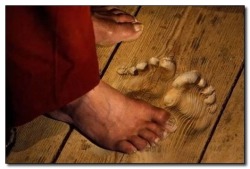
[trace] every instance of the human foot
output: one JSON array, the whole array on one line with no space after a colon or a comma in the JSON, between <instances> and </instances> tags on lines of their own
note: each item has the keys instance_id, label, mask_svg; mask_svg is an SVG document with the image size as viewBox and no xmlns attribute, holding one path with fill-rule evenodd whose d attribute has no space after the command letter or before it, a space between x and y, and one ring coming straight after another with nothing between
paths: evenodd
<instances>
[{"instance_id":1,"label":"human foot","mask_svg":"<svg viewBox=\"0 0 250 169\"><path fill-rule=\"evenodd\" d=\"M122 41L129 41L137 39L141 34L143 29L143 25L136 20L135 17L117 8L113 7L91 7L92 19L94 29L95 37L96 44L101 45L112 45L118 43Z\"/></svg>"},{"instance_id":2,"label":"human foot","mask_svg":"<svg viewBox=\"0 0 250 169\"><path fill-rule=\"evenodd\" d=\"M100 146L107 149L128 153L132 153L138 150L142 150L148 147L155 145L160 139L165 137L169 133L175 131L176 127L172 118L170 118L170 114L163 110L152 106L144 102L126 97L105 83L101 81L95 88L80 98L72 102L63 108L59 110L50 113L50 115L56 119L71 123L77 128L86 136L95 143Z\"/></svg>"}]
</instances>

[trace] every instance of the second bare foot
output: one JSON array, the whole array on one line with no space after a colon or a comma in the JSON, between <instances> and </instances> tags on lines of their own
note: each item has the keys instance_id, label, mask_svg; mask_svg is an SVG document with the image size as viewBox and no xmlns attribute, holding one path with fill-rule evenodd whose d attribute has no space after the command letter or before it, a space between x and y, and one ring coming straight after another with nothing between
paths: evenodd
<instances>
[{"instance_id":1,"label":"second bare foot","mask_svg":"<svg viewBox=\"0 0 250 169\"><path fill-rule=\"evenodd\" d=\"M143 29L143 25L136 20L135 17L117 8L113 7L108 7L104 6L106 7L92 7L91 10L92 15L92 19L94 30L96 44L101 45L112 45L118 43L122 41L129 41L137 39L141 34Z\"/></svg>"},{"instance_id":2,"label":"second bare foot","mask_svg":"<svg viewBox=\"0 0 250 169\"><path fill-rule=\"evenodd\" d=\"M169 113L159 108L154 107L144 102L127 97L105 83L101 81L96 87L82 97L77 99L61 109L50 113L51 116L57 119L73 124L86 136L96 144L104 148L125 153L132 153L138 150L142 150L148 147L155 145L161 139L168 135L168 133L175 131L176 126L172 121Z\"/></svg>"}]
</instances>

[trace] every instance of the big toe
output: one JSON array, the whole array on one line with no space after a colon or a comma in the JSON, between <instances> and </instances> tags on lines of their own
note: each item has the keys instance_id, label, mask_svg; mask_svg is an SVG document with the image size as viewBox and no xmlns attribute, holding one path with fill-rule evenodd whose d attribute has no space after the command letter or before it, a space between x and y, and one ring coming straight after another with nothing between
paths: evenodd
<instances>
[{"instance_id":1,"label":"big toe","mask_svg":"<svg viewBox=\"0 0 250 169\"><path fill-rule=\"evenodd\" d=\"M174 132L177 128L177 122L176 118L172 117L174 116L170 114L170 113L163 110L157 108L158 110L159 111L154 111L155 113L154 112L152 120L158 124L162 125L168 132Z\"/></svg>"},{"instance_id":2,"label":"big toe","mask_svg":"<svg viewBox=\"0 0 250 169\"><path fill-rule=\"evenodd\" d=\"M152 113L153 111L152 119L153 121L161 125L165 125L165 124L170 117L171 115L170 113L162 109L155 107L154 106Z\"/></svg>"},{"instance_id":3,"label":"big toe","mask_svg":"<svg viewBox=\"0 0 250 169\"><path fill-rule=\"evenodd\" d=\"M112 36L114 41L129 41L137 39L142 33L143 29L143 25L140 23L130 23L127 22L123 23L117 23L117 24L114 29L113 35Z\"/></svg>"},{"instance_id":4,"label":"big toe","mask_svg":"<svg viewBox=\"0 0 250 169\"><path fill-rule=\"evenodd\" d=\"M119 13L121 14L116 14L115 21L118 22L125 23L123 22L128 22L135 23L137 21L134 16L133 16L129 14L123 13Z\"/></svg>"},{"instance_id":5,"label":"big toe","mask_svg":"<svg viewBox=\"0 0 250 169\"><path fill-rule=\"evenodd\" d=\"M134 153L138 150L137 149L133 144L128 141L124 140L123 140L119 142L118 142L115 147L116 151L119 151L120 152L129 154Z\"/></svg>"}]
</instances>

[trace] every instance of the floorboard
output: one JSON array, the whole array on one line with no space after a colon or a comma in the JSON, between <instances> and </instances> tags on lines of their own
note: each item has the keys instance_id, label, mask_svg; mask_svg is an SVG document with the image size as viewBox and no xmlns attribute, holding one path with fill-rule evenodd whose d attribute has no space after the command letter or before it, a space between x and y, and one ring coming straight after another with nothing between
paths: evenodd
<instances>
[{"instance_id":1,"label":"floorboard","mask_svg":"<svg viewBox=\"0 0 250 169\"><path fill-rule=\"evenodd\" d=\"M224 103L236 78L238 73L241 69L244 61L244 8L242 7L177 7L170 7L146 6L141 8L137 18L145 24L144 33L137 41L121 45L110 65L103 79L113 87L130 96L142 99L156 106L163 107L163 100L164 95L171 87L171 83L175 77L184 72L195 69L199 71L209 84L213 85L216 90L218 107L215 114L207 114L203 111L205 118L196 120L194 125L194 119L183 117L181 113L177 111L171 112L177 117L179 127L176 132L160 143L158 147L154 147L150 150L145 152L139 152L133 155L124 155L121 162L124 163L197 163L203 151L203 149L214 125L221 112ZM175 74L152 68L149 73L145 72L139 72L139 75L134 77L129 75L121 76L116 73L117 69L122 66L128 67L133 66L140 62L148 60L152 56L162 57L166 56L173 57L177 67ZM196 124L208 121L206 120L211 120L208 127L196 130Z\"/></svg>"},{"instance_id":2,"label":"floorboard","mask_svg":"<svg viewBox=\"0 0 250 169\"><path fill-rule=\"evenodd\" d=\"M54 159L62 143L70 128L67 124L57 121L51 119L44 116L39 116L39 117L28 123L24 125L17 128L16 142L10 153L6 159L6 163L51 163Z\"/></svg>"},{"instance_id":3,"label":"floorboard","mask_svg":"<svg viewBox=\"0 0 250 169\"><path fill-rule=\"evenodd\" d=\"M184 116L181 110L169 110L177 119L178 128L176 132L170 135L166 140L160 141L158 147L153 147L146 151L136 153L132 155L127 155L106 150L98 147L93 144L75 130L74 129L55 162L60 163L197 163L201 157L208 139L212 137L211 141L201 162L208 163L214 160L211 156L216 153L221 142L216 141L217 136L225 141L235 139L239 139L239 145L234 145L236 142L225 143L225 147L220 147L225 152L221 152L221 156L230 151L225 148L231 146L239 147L238 152L238 157L234 159L229 155L228 159L218 158L218 162L224 162L230 160L238 162L242 162L243 157L242 146L243 143L241 134L232 138L232 133L243 129L238 128L233 131L227 131L227 125L236 125L237 121L243 123L244 119L231 120L226 124L222 121L228 120L227 116L227 111L231 111L230 107L235 104L230 99L225 112L223 106L230 95L230 91L238 77L237 76L242 69L244 62L244 6L234 7L204 7L196 6L192 7L182 6L143 6L137 15L137 19L144 24L144 31L141 37L135 41L131 42L122 43L119 47L109 65L103 77L104 81L130 97L142 99L156 106L164 108L163 99L167 91L171 88L171 84L178 75L186 71L195 70L199 71L206 81L214 87L216 91L216 100L218 107L214 114L207 114L203 111L202 119ZM69 125L49 119L42 116L18 129L17 142L7 159L7 163L48 163L54 161L60 147L69 130ZM117 74L117 69L122 66L129 67L133 66L140 62L149 60L152 56L160 58L163 57L171 57L176 65L176 71L169 72L161 68L150 67L145 71L141 72L136 76L125 75L123 76ZM99 57L100 73L107 63L115 47L108 48L98 47L97 52ZM216 131L213 138L212 129L216 127L224 129L226 135L220 136ZM127 11L135 12L137 7L130 6ZM199 124L205 123L209 121L208 125L199 128ZM216 121L221 117L222 122L217 125ZM198 90L189 90L190 94Z\"/></svg>"},{"instance_id":4,"label":"floorboard","mask_svg":"<svg viewBox=\"0 0 250 169\"><path fill-rule=\"evenodd\" d=\"M244 136L245 131L244 126L245 128L245 115L244 106L245 108L244 99L244 87L245 89L244 80L244 70L242 73L229 101L216 129L205 153L204 157L201 162L204 163L245 163L245 150L244 152L245 144L244 140L245 134Z\"/></svg>"}]
</instances>

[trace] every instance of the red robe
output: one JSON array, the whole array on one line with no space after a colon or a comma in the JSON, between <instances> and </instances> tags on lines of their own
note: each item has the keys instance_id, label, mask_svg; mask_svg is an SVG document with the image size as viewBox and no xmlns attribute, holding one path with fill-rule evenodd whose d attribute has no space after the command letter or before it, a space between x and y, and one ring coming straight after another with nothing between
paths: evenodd
<instances>
[{"instance_id":1,"label":"red robe","mask_svg":"<svg viewBox=\"0 0 250 169\"><path fill-rule=\"evenodd\" d=\"M7 6L6 9L6 101L6 111L8 124L12 120L14 125L21 125L44 113L57 109L83 95L96 86L99 82L99 72L95 44L93 28L89 7L71 6L52 6L48 7L44 6Z\"/></svg>"}]
</instances>

